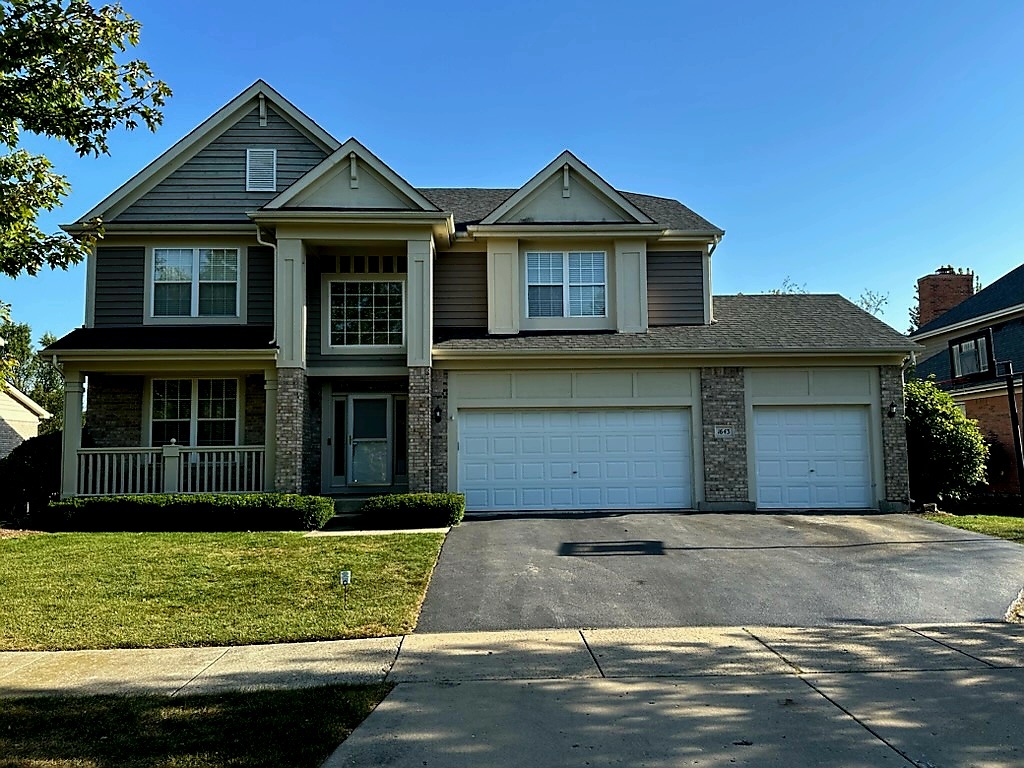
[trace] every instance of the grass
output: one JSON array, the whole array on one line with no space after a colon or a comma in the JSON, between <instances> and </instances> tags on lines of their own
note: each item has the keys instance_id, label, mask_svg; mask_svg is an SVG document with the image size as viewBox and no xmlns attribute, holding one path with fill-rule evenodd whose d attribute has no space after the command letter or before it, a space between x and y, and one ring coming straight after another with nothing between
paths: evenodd
<instances>
[{"instance_id":1,"label":"grass","mask_svg":"<svg viewBox=\"0 0 1024 768\"><path fill-rule=\"evenodd\" d=\"M229 766L236 768L278 767L315 768L336 748L388 693L389 685L314 688L290 691L269 691L171 698L158 696L110 696L0 699L0 768L81 768L88 765L98 768L189 768Z\"/></svg>"},{"instance_id":2,"label":"grass","mask_svg":"<svg viewBox=\"0 0 1024 768\"><path fill-rule=\"evenodd\" d=\"M68 533L36 535L0 540L0 650L49 650L249 644L381 636L406 633L413 629L444 534L426 533L355 537L305 537L299 533ZM338 581L341 569L353 571L346 609Z\"/></svg>"},{"instance_id":3,"label":"grass","mask_svg":"<svg viewBox=\"0 0 1024 768\"><path fill-rule=\"evenodd\" d=\"M923 518L936 522L961 529L994 536L1018 543L1024 544L1024 517L1010 517L991 515L966 515L924 514Z\"/></svg>"}]
</instances>

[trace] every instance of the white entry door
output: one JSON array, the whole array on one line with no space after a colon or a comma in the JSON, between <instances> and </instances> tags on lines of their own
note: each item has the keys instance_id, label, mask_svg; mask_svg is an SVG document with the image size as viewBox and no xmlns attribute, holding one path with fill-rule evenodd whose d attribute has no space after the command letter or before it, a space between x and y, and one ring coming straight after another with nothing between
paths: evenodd
<instances>
[{"instance_id":1,"label":"white entry door","mask_svg":"<svg viewBox=\"0 0 1024 768\"><path fill-rule=\"evenodd\" d=\"M754 407L754 427L757 507L767 509L866 509L874 506L868 433L868 408L858 406L786 407Z\"/></svg>"},{"instance_id":2,"label":"white entry door","mask_svg":"<svg viewBox=\"0 0 1024 768\"><path fill-rule=\"evenodd\" d=\"M692 461L689 411L664 409L505 409L501 410L460 410L458 415L459 443L459 490L466 494L468 510L556 510L689 508L692 504Z\"/></svg>"}]
</instances>

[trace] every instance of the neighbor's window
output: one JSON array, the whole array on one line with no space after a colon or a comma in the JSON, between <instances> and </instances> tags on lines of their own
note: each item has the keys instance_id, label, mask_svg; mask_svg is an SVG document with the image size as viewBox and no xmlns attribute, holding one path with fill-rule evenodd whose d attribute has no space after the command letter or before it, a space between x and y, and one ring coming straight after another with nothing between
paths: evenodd
<instances>
[{"instance_id":1,"label":"neighbor's window","mask_svg":"<svg viewBox=\"0 0 1024 768\"><path fill-rule=\"evenodd\" d=\"M606 255L602 252L527 252L526 257L527 279L527 316L531 318L570 317L604 317L606 313Z\"/></svg>"},{"instance_id":2,"label":"neighbor's window","mask_svg":"<svg viewBox=\"0 0 1024 768\"><path fill-rule=\"evenodd\" d=\"M404 285L402 281L365 280L361 281L330 281L328 298L330 346L400 346L404 344Z\"/></svg>"},{"instance_id":3,"label":"neighbor's window","mask_svg":"<svg viewBox=\"0 0 1024 768\"><path fill-rule=\"evenodd\" d=\"M952 356L954 372L954 377L962 377L989 371L987 339L982 336L975 339L968 340L952 345Z\"/></svg>"},{"instance_id":4,"label":"neighbor's window","mask_svg":"<svg viewBox=\"0 0 1024 768\"><path fill-rule=\"evenodd\" d=\"M173 438L178 445L215 446L235 445L237 441L238 407L238 384L236 379L157 379L152 382L152 445L157 446L169 444Z\"/></svg>"},{"instance_id":5,"label":"neighbor's window","mask_svg":"<svg viewBox=\"0 0 1024 768\"><path fill-rule=\"evenodd\" d=\"M237 317L239 305L239 250L234 248L153 248L153 294L152 313L154 317Z\"/></svg>"}]
</instances>

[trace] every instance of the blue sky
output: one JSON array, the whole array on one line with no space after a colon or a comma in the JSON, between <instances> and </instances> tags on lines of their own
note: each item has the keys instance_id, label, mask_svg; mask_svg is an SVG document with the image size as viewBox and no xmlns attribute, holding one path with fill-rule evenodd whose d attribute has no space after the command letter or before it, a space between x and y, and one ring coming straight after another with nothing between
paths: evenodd
<instances>
[{"instance_id":1,"label":"blue sky","mask_svg":"<svg viewBox=\"0 0 1024 768\"><path fill-rule=\"evenodd\" d=\"M905 331L916 279L944 264L973 268L986 285L1024 261L1024 5L1018 2L704 3L675 2L365 3L122 0L144 26L138 52L175 91L160 131L112 135L110 157L80 160L70 150L35 139L29 148L46 150L75 187L63 210L42 217L44 229L75 219L260 76L341 140L353 134L415 186L519 186L567 147L619 189L676 197L728 232L713 258L715 293L763 293L789 279L813 292L839 292L855 300L865 288L890 294L882 319ZM83 265L67 272L0 280L0 298L12 304L15 318L60 335L83 322L85 269Z\"/></svg>"}]
</instances>

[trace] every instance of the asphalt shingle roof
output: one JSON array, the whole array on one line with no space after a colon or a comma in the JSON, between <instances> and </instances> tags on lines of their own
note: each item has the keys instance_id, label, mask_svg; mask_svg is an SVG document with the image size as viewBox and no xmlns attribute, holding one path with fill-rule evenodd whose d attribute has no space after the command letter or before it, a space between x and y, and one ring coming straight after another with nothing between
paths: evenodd
<instances>
[{"instance_id":1,"label":"asphalt shingle roof","mask_svg":"<svg viewBox=\"0 0 1024 768\"><path fill-rule=\"evenodd\" d=\"M1024 265L1021 265L977 293L917 330L914 335L932 331L999 311L1017 305L1024 304Z\"/></svg>"},{"instance_id":2,"label":"asphalt shingle roof","mask_svg":"<svg viewBox=\"0 0 1024 768\"><path fill-rule=\"evenodd\" d=\"M465 230L468 225L477 224L518 190L505 188L419 188L418 191L430 200L440 209L453 212L457 230ZM700 232L724 232L678 201L673 199L627 192L619 192L629 201L666 229Z\"/></svg>"},{"instance_id":3,"label":"asphalt shingle roof","mask_svg":"<svg viewBox=\"0 0 1024 768\"><path fill-rule=\"evenodd\" d=\"M186 326L96 327L75 329L46 348L46 351L56 352L80 350L184 350L191 349L214 350L267 350L273 348L273 328L268 326Z\"/></svg>"},{"instance_id":4,"label":"asphalt shingle roof","mask_svg":"<svg viewBox=\"0 0 1024 768\"><path fill-rule=\"evenodd\" d=\"M993 327L992 345L996 360L1000 362L1012 362L1015 374L1024 371L1024 319L1017 319ZM982 382L974 380L951 386L952 373L947 349L943 349L925 360L919 360L915 368L915 375L919 378L926 378L930 375L935 375L936 381L950 389L957 389L975 386Z\"/></svg>"},{"instance_id":5,"label":"asphalt shingle roof","mask_svg":"<svg viewBox=\"0 0 1024 768\"><path fill-rule=\"evenodd\" d=\"M439 350L518 352L558 352L620 350L708 353L725 352L838 352L851 351L908 352L920 348L905 336L837 294L792 294L788 295L728 295L714 297L715 324L711 325L653 327L646 333L526 334L515 336L488 336L480 338L455 338L434 345Z\"/></svg>"}]
</instances>

